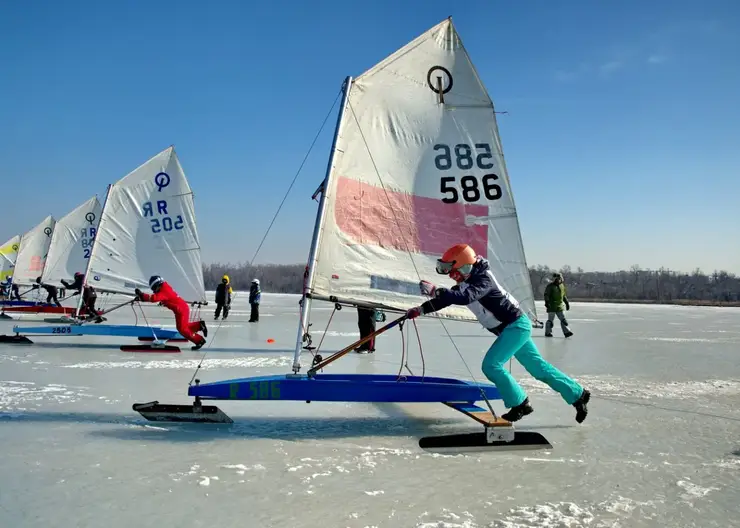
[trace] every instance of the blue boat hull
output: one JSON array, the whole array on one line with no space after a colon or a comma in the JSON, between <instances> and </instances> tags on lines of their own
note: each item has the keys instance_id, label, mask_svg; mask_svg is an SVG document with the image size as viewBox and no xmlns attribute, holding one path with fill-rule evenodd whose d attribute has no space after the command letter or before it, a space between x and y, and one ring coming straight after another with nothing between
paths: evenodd
<instances>
[{"instance_id":1,"label":"blue boat hull","mask_svg":"<svg viewBox=\"0 0 740 528\"><path fill-rule=\"evenodd\" d=\"M154 337L165 340L170 339L182 339L183 337L175 330L171 330L155 327L123 325L86 324L84 325L28 326L30 327L13 326L13 332L20 334L55 335L74 336L93 335L127 337Z\"/></svg>"},{"instance_id":2,"label":"blue boat hull","mask_svg":"<svg viewBox=\"0 0 740 528\"><path fill-rule=\"evenodd\" d=\"M400 378L396 375L329 374L317 374L313 379L306 376L278 375L235 379L189 386L188 396L198 396L202 399L217 400L264 400L350 402L394 402L398 403L425 402L474 402L484 400L482 393L489 400L501 399L496 385L471 382L450 378L408 376Z\"/></svg>"},{"instance_id":3,"label":"blue boat hull","mask_svg":"<svg viewBox=\"0 0 740 528\"><path fill-rule=\"evenodd\" d=\"M18 307L39 306L47 303L43 303L31 301L19 301L15 300L9 301L10 300L0 301L0 307Z\"/></svg>"}]
</instances>

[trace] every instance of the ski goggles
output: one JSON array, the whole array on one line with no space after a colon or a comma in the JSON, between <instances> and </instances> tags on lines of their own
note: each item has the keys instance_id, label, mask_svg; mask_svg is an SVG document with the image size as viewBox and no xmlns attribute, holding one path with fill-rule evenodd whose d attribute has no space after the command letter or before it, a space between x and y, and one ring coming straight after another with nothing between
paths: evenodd
<instances>
[{"instance_id":1,"label":"ski goggles","mask_svg":"<svg viewBox=\"0 0 740 528\"><path fill-rule=\"evenodd\" d=\"M455 269L455 261L451 262L447 262L437 259L436 270L438 274L448 275L454 270L455 270L464 275L471 273L472 269L472 264L467 264Z\"/></svg>"}]
</instances>

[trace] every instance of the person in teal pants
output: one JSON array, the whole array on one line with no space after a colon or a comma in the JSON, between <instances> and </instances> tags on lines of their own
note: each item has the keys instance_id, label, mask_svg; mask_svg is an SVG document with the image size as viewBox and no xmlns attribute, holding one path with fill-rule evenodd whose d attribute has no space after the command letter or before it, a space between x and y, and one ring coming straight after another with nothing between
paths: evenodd
<instances>
[{"instance_id":1,"label":"person in teal pants","mask_svg":"<svg viewBox=\"0 0 740 528\"><path fill-rule=\"evenodd\" d=\"M526 393L505 368L505 364L513 355L533 377L545 383L560 394L565 401L576 408L576 421L581 424L588 414L587 405L591 394L577 382L543 359L531 337L532 326L529 318L520 308L517 300L500 285L490 268L488 261L477 255L471 247L465 244L458 244L447 250L437 262L436 272L449 275L457 284L449 289L436 287L425 281L420 283L422 294L433 297L421 305L408 310L407 315L410 319L440 310L451 305L466 305L484 327L498 336L487 352L482 363L482 370L486 377L496 385L506 407L511 410L501 416L506 420L514 422L533 412Z\"/></svg>"}]
</instances>

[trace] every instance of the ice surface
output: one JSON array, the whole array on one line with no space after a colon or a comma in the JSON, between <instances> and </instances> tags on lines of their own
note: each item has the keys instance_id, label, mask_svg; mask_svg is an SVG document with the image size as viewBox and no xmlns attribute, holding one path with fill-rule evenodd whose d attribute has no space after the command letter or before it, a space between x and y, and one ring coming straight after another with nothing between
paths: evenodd
<instances>
[{"instance_id":1,"label":"ice surface","mask_svg":"<svg viewBox=\"0 0 740 528\"><path fill-rule=\"evenodd\" d=\"M576 336L565 341L556 326L555 337L547 340L538 329L534 339L545 358L592 389L591 414L582 426L575 423L573 409L514 362L513 374L528 391L535 410L517 428L542 432L554 446L552 451L449 455L427 454L417 447L419 436L477 430L476 423L442 405L269 402L217 402L236 422L229 425L163 424L148 422L130 409L133 402L187 403L187 386L200 363L197 378L205 382L237 377L284 373L290 368L297 327L297 296L264 294L260 323L248 324L247 293L239 293L228 321L213 322L212 306L202 311L210 329L207 347L195 353L182 343L182 354L122 353L118 348L127 338L33 336L34 346L0 345L0 527L211 527L215 526L276 527L563 527L732 526L737 524L737 491L740 486L740 310L729 309L572 303L568 316ZM445 322L466 363L460 358L437 320L419 321L426 374L483 379L479 364L492 336L474 324ZM394 330L379 338L375 355L348 355L330 366L328 372L397 373L401 368L401 332ZM359 337L354 309L337 312L327 330L332 305L315 303L312 318L313 342L327 352L342 348ZM174 325L170 313L149 305L143 314L126 308L109 316L110 323ZM421 375L422 362L412 325L405 326L410 370ZM18 321L0 321L0 333L8 334ZM23 315L21 325L38 324L42 317Z\"/></svg>"}]
</instances>

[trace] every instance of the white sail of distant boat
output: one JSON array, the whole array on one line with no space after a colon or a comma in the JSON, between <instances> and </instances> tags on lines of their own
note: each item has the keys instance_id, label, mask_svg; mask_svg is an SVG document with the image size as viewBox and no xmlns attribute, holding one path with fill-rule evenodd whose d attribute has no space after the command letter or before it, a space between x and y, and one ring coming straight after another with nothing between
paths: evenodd
<instances>
[{"instance_id":1,"label":"white sail of distant boat","mask_svg":"<svg viewBox=\"0 0 740 528\"><path fill-rule=\"evenodd\" d=\"M42 277L42 283L60 286L62 279L71 281L75 272L84 272L87 267L101 214L101 205L97 196L93 196L58 221L54 229Z\"/></svg>"},{"instance_id":2,"label":"white sail of distant boat","mask_svg":"<svg viewBox=\"0 0 740 528\"><path fill-rule=\"evenodd\" d=\"M160 274L184 300L190 303L206 304L199 241L195 219L193 194L173 147L169 147L109 187L85 272L85 284L93 286L97 291L135 296L135 289L149 290L149 277ZM13 327L16 341L31 343L21 332L31 334L75 336L88 335L100 335L154 339L153 350L167 351L180 350L176 347L164 346L158 341L183 338L177 331L153 326L145 319L141 325L118 325L92 324L97 318L80 319L75 315L76 322L68 325ZM109 313L132 303L133 298L104 311ZM81 313L83 299L80 295L75 314ZM134 345L134 350L140 350L141 345Z\"/></svg>"},{"instance_id":3,"label":"white sail of distant boat","mask_svg":"<svg viewBox=\"0 0 740 528\"><path fill-rule=\"evenodd\" d=\"M109 188L86 272L86 282L100 291L133 295L136 288L148 291L149 277L160 274L184 300L190 302L205 302L205 292L199 240L196 224L193 193L186 178L174 148L171 146L155 156L120 180Z\"/></svg>"},{"instance_id":4,"label":"white sail of distant boat","mask_svg":"<svg viewBox=\"0 0 740 528\"><path fill-rule=\"evenodd\" d=\"M450 19L433 27L355 79L348 78L321 202L309 262L308 294L315 299L330 300L402 311L421 303L419 281L423 279L447 288L454 284L448 277L435 274L436 261L449 246L465 242L487 259L496 278L518 301L531 318L536 321L534 297L522 241L516 208L503 155L493 104ZM474 321L474 315L465 307L454 306L437 313L441 316ZM307 316L303 313L301 327L306 328Z\"/></svg>"},{"instance_id":5,"label":"white sail of distant boat","mask_svg":"<svg viewBox=\"0 0 740 528\"><path fill-rule=\"evenodd\" d=\"M12 280L14 284L27 286L34 284L36 280L43 272L56 222L54 218L50 215L28 232L22 236L19 248Z\"/></svg>"},{"instance_id":6,"label":"white sail of distant boat","mask_svg":"<svg viewBox=\"0 0 740 528\"><path fill-rule=\"evenodd\" d=\"M16 235L9 240L0 247L0 282L6 281L8 277L12 277L14 270L20 243L21 237L20 235Z\"/></svg>"}]
</instances>

